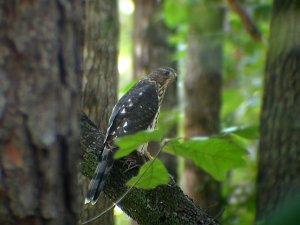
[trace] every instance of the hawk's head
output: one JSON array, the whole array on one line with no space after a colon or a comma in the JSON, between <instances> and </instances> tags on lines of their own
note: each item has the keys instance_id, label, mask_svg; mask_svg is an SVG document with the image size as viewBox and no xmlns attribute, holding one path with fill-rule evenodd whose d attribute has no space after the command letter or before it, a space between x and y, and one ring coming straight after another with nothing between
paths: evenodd
<instances>
[{"instance_id":1,"label":"hawk's head","mask_svg":"<svg viewBox=\"0 0 300 225\"><path fill-rule=\"evenodd\" d=\"M158 83L160 85L158 86L166 87L170 82L174 81L177 77L176 71L173 69L169 67L161 67L163 68L159 68L150 73L148 77L149 79L154 81Z\"/></svg>"}]
</instances>

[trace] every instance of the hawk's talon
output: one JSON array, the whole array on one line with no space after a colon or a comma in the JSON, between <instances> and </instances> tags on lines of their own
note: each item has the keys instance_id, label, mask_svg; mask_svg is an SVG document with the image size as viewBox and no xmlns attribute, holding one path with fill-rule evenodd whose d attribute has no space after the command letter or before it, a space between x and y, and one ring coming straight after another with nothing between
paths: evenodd
<instances>
[{"instance_id":1,"label":"hawk's talon","mask_svg":"<svg viewBox=\"0 0 300 225\"><path fill-rule=\"evenodd\" d=\"M146 162L153 159L152 155L147 151L145 151L146 161Z\"/></svg>"}]
</instances>

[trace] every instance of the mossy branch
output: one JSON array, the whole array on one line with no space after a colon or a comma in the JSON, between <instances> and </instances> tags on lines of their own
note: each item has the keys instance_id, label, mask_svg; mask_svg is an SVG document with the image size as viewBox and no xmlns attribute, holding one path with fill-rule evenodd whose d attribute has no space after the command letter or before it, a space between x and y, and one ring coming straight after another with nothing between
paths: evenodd
<instances>
[{"instance_id":1,"label":"mossy branch","mask_svg":"<svg viewBox=\"0 0 300 225\"><path fill-rule=\"evenodd\" d=\"M120 208L141 225L159 224L170 225L179 225L183 224L188 225L216 225L220 223L217 220L208 215L204 210L194 204L190 198L186 195L181 190L172 179L168 185L163 185L151 190L147 190L135 188L118 204ZM81 173L88 177L91 177L98 162L97 157L98 154L102 148L105 134L98 130L96 126L92 123L86 115L82 114L80 119L81 125L81 155L82 159L81 166ZM121 160L117 160L115 164L110 176L107 181L104 192L111 199L116 202L128 188L125 184L130 178L137 174L137 168L124 173L123 164Z\"/></svg>"}]
</instances>

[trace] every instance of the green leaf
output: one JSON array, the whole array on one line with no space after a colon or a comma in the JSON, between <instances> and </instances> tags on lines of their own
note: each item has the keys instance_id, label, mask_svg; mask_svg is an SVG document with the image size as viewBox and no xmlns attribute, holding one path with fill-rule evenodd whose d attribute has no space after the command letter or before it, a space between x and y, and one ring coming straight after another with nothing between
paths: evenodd
<instances>
[{"instance_id":1,"label":"green leaf","mask_svg":"<svg viewBox=\"0 0 300 225\"><path fill-rule=\"evenodd\" d=\"M137 132L136 134L124 136L116 139L115 144L120 147L119 148L114 155L114 159L118 159L128 155L129 154L138 148L141 144L146 143L150 141L160 141L162 134L160 130L154 130L152 131L145 131Z\"/></svg>"},{"instance_id":2,"label":"green leaf","mask_svg":"<svg viewBox=\"0 0 300 225\"><path fill-rule=\"evenodd\" d=\"M246 126L244 127L230 127L223 130L224 133L232 133L237 135L241 137L246 139L253 140L258 139L259 135L258 128L258 126Z\"/></svg>"},{"instance_id":3,"label":"green leaf","mask_svg":"<svg viewBox=\"0 0 300 225\"><path fill-rule=\"evenodd\" d=\"M139 171L137 176L134 177L130 179L127 183L128 186L133 186L144 189L151 189L156 187L159 185L167 184L169 181L169 177L168 172L164 165L159 159L155 159L155 161L149 161L142 166Z\"/></svg>"},{"instance_id":4,"label":"green leaf","mask_svg":"<svg viewBox=\"0 0 300 225\"><path fill-rule=\"evenodd\" d=\"M234 136L228 135L222 135L208 138L196 138L186 141L175 139L167 142L164 147L163 150L169 153L179 155L191 159L195 164L203 169L207 172L211 174L214 178L220 181L225 179L227 172L231 169L245 166L245 162L243 158L246 154L246 149L238 142Z\"/></svg>"}]
</instances>

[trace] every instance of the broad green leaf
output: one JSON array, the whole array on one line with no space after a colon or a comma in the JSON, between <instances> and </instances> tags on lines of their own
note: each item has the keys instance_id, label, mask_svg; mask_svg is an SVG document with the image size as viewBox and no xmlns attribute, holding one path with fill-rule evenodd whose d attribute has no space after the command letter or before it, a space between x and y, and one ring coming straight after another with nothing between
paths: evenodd
<instances>
[{"instance_id":1,"label":"broad green leaf","mask_svg":"<svg viewBox=\"0 0 300 225\"><path fill-rule=\"evenodd\" d=\"M130 179L127 183L128 187L134 185L139 188L146 189L151 189L156 187L159 185L167 184L169 181L169 177L168 172L164 165L159 159L155 159L155 161L149 161L142 166L139 171L137 176L134 177Z\"/></svg>"},{"instance_id":2,"label":"broad green leaf","mask_svg":"<svg viewBox=\"0 0 300 225\"><path fill-rule=\"evenodd\" d=\"M181 140L177 139L168 141L164 146L164 150L169 153L179 155L191 159L195 164L211 174L214 178L218 180L222 180L226 178L226 175L229 170L234 168L243 167L245 164L244 157L246 153L246 149L231 135L224 135L208 138L196 138L186 141Z\"/></svg>"},{"instance_id":3,"label":"broad green leaf","mask_svg":"<svg viewBox=\"0 0 300 225\"><path fill-rule=\"evenodd\" d=\"M246 139L253 140L258 139L259 135L258 128L258 126L246 126L244 127L230 127L223 130L224 133L232 133L237 135L241 137Z\"/></svg>"},{"instance_id":4,"label":"broad green leaf","mask_svg":"<svg viewBox=\"0 0 300 225\"><path fill-rule=\"evenodd\" d=\"M160 140L162 135L160 130L155 130L153 131L142 131L132 135L129 135L118 138L115 142L116 144L119 148L115 154L114 153L114 158L117 159L121 158L128 155L129 154L138 148L141 144L146 143L150 141L158 141Z\"/></svg>"}]
</instances>

